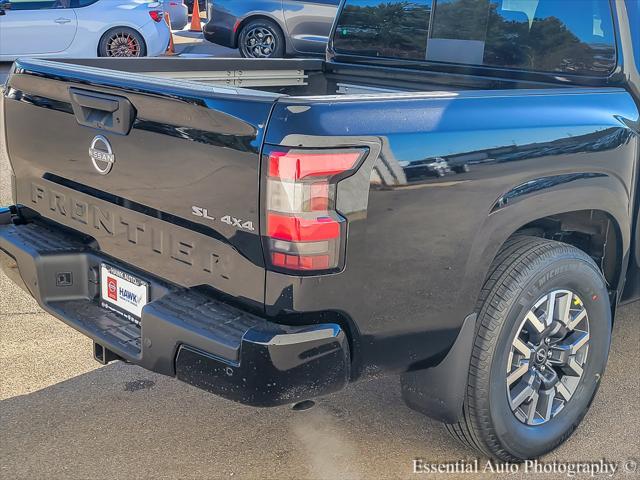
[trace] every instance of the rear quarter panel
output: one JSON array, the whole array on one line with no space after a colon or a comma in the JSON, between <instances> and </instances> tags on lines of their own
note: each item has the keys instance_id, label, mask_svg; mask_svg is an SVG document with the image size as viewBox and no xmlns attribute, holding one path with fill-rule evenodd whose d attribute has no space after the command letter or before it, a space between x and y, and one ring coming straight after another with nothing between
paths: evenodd
<instances>
[{"instance_id":1,"label":"rear quarter panel","mask_svg":"<svg viewBox=\"0 0 640 480\"><path fill-rule=\"evenodd\" d=\"M277 101L266 136L266 143L296 146L368 145L372 151L359 172L339 185L338 208L349 220L346 266L344 272L330 276L293 278L271 272L267 274L266 295L267 313L309 312L330 309L345 319L353 331L356 368L367 373L430 366L444 355L455 338L464 318L472 312L488 268L501 245L514 231L533 220L562 212L589 209L605 210L620 227L624 256L628 257L636 171L638 110L629 94L621 89L572 89L435 93L412 96L315 98Z\"/></svg>"}]
</instances>

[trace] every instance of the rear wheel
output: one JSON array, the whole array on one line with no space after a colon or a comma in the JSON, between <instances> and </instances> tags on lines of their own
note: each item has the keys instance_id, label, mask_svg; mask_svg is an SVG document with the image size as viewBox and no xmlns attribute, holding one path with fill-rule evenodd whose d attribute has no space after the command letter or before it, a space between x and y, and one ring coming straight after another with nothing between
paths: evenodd
<instances>
[{"instance_id":1,"label":"rear wheel","mask_svg":"<svg viewBox=\"0 0 640 480\"><path fill-rule=\"evenodd\" d=\"M520 461L541 456L557 447L571 435L586 413L597 391L608 357L611 329L611 312L605 280L594 261L583 252L570 245L533 237L519 236L509 241L497 256L479 299L477 332L470 367L463 419L459 423L447 426L450 433L459 440L487 455L507 461Z\"/></svg>"},{"instance_id":2,"label":"rear wheel","mask_svg":"<svg viewBox=\"0 0 640 480\"><path fill-rule=\"evenodd\" d=\"M244 26L239 35L238 42L238 46L241 56L247 58L283 58L285 51L285 40L282 32L278 25L271 21L264 19L252 20Z\"/></svg>"},{"instance_id":3,"label":"rear wheel","mask_svg":"<svg viewBox=\"0 0 640 480\"><path fill-rule=\"evenodd\" d=\"M131 28L125 27L115 27L104 34L99 43L98 54L101 57L139 57L146 56L146 48L144 40L140 34Z\"/></svg>"}]
</instances>

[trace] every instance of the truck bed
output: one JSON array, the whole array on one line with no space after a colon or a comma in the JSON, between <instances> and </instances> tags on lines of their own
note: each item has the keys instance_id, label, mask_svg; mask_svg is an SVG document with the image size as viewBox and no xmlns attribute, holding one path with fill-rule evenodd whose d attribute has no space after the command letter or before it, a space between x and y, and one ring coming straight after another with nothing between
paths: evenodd
<instances>
[{"instance_id":1,"label":"truck bed","mask_svg":"<svg viewBox=\"0 0 640 480\"><path fill-rule=\"evenodd\" d=\"M379 66L337 63L314 59L289 59L155 58L134 59L118 58L60 60L61 63L140 74L180 82L193 82L210 85L232 87L296 97L302 96L369 95L410 92L515 89L545 88L551 85L540 82L504 79L466 74L456 74L425 70L394 68Z\"/></svg>"}]
</instances>

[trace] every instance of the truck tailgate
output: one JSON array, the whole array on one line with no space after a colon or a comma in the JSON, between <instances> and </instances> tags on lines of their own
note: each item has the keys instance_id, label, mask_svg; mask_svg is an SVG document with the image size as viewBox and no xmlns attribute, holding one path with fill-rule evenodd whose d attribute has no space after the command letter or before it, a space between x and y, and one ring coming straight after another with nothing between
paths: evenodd
<instances>
[{"instance_id":1,"label":"truck tailgate","mask_svg":"<svg viewBox=\"0 0 640 480\"><path fill-rule=\"evenodd\" d=\"M267 121L277 95L230 88L215 87L48 61L20 59L9 79L4 94L7 148L15 176L16 201L46 218L91 236L101 251L145 271L184 286L208 285L256 306L262 306L264 299L264 264L259 232L259 188L260 150Z\"/></svg>"}]
</instances>

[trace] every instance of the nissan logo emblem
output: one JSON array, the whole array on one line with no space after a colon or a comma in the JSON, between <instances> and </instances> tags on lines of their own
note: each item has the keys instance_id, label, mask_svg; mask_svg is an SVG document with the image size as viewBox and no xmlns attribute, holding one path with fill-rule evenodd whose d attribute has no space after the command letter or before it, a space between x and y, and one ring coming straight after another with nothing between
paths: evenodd
<instances>
[{"instance_id":1,"label":"nissan logo emblem","mask_svg":"<svg viewBox=\"0 0 640 480\"><path fill-rule=\"evenodd\" d=\"M115 162L115 158L109 141L103 135L96 135L92 141L90 146L89 153L94 168L102 175L107 175L111 170Z\"/></svg>"}]
</instances>

